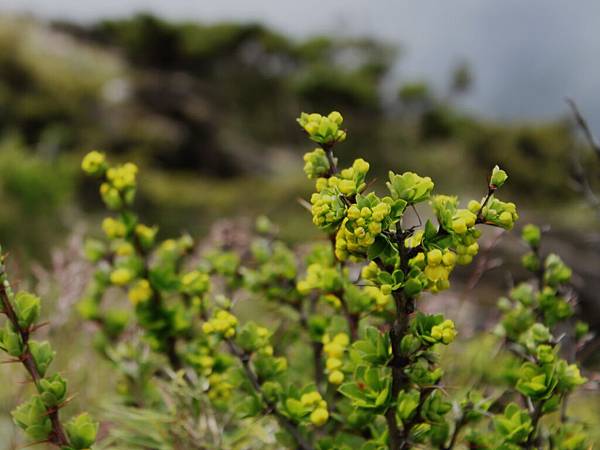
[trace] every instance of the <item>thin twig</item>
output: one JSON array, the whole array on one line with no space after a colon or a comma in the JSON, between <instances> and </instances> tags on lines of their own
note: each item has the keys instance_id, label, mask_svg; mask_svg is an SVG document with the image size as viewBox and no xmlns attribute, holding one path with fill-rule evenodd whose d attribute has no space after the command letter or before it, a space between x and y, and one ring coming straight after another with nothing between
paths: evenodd
<instances>
[{"instance_id":1,"label":"thin twig","mask_svg":"<svg viewBox=\"0 0 600 450\"><path fill-rule=\"evenodd\" d=\"M596 210L597 214L600 215L600 199L593 189L589 181L578 154L577 150L573 147L572 156L572 165L574 181L578 184L581 192L585 199L592 208ZM592 133L587 122L580 112L575 102L571 99L567 97L566 101L572 111L576 123L582 131L588 143L598 158L600 158L600 146L597 140Z\"/></svg>"},{"instance_id":2,"label":"thin twig","mask_svg":"<svg viewBox=\"0 0 600 450\"><path fill-rule=\"evenodd\" d=\"M259 395L264 403L267 407L265 412L272 414L276 418L278 422L295 440L300 450L313 450L312 446L301 432L297 425L279 411L276 404L267 400L263 393L260 381L257 375L252 368L250 364L250 355L238 348L232 340L226 340L230 352L239 359L248 378L253 388Z\"/></svg>"}]
</instances>

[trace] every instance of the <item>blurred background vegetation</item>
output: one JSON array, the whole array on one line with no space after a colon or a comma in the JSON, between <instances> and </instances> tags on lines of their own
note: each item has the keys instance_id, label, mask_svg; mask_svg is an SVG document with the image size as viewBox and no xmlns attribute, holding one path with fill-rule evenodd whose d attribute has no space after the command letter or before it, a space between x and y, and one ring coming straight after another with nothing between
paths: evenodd
<instances>
[{"instance_id":1,"label":"blurred background vegetation","mask_svg":"<svg viewBox=\"0 0 600 450\"><path fill-rule=\"evenodd\" d=\"M465 63L458 63L442 89L419 79L393 85L392 69L401 55L395 46L371 38L318 36L296 39L257 23L170 22L145 13L123 19L105 20L84 24L62 21L44 22L30 18L11 16L0 17L0 241L11 253L23 285L39 285L41 272L48 292L50 309L56 317L67 314L69 308L56 299L74 286L56 287L58 281L75 283L68 274L78 252L52 253L57 248L67 248L75 230L91 226L103 211L95 189L79 172L80 157L92 148L106 151L114 160L135 160L142 168L139 209L145 221L158 223L164 236L186 231L202 236L218 218L250 218L265 213L280 225L283 237L292 242L320 236L296 198L306 198L312 187L303 175L301 155L309 149L295 119L300 111L342 111L350 138L339 150L344 164L360 154L370 161L381 186L388 170L412 170L433 177L437 190L477 196L484 188L486 175L494 164L500 164L511 175L505 196L519 205L522 225L528 221L551 226L549 247L561 253L577 274L583 314L597 332L600 328L600 276L599 218L575 187L573 165L574 154L580 157L594 187L599 179L595 156L580 136L566 108L564 118L534 122L503 122L485 119L460 108L459 101L478 77ZM70 338L61 328L49 331L70 350L67 369L84 402L93 397L98 384L88 383L92 373L76 369L87 365L85 345ZM511 238L506 238L505 265L489 277L490 285L475 299L491 305L506 284L505 273L514 267L519 248ZM13 393L0 389L0 413L6 418L10 405ZM586 363L590 368L599 362L592 354ZM77 318L65 317L63 323L78 324ZM53 270L64 277L50 282Z\"/></svg>"}]
</instances>

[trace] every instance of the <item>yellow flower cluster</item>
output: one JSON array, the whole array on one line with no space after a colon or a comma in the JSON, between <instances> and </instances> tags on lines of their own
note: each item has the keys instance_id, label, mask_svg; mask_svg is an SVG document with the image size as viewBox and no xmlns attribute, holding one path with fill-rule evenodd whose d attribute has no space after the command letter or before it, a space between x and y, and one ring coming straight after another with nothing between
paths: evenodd
<instances>
[{"instance_id":1,"label":"yellow flower cluster","mask_svg":"<svg viewBox=\"0 0 600 450\"><path fill-rule=\"evenodd\" d=\"M108 217L103 220L102 224L102 228L108 238L112 239L121 238L125 237L127 230L125 224L119 220L115 219L111 217Z\"/></svg>"},{"instance_id":2,"label":"yellow flower cluster","mask_svg":"<svg viewBox=\"0 0 600 450\"><path fill-rule=\"evenodd\" d=\"M410 264L421 268L428 281L428 287L431 292L435 293L449 288L449 277L457 262L457 257L455 253L449 249L439 250L441 249L432 249L426 253L420 252L413 258L411 259Z\"/></svg>"},{"instance_id":3,"label":"yellow flower cluster","mask_svg":"<svg viewBox=\"0 0 600 450\"><path fill-rule=\"evenodd\" d=\"M313 224L326 231L334 229L345 216L346 207L339 194L333 190L329 189L318 189L318 192L313 193L311 197L311 209Z\"/></svg>"},{"instance_id":4,"label":"yellow flower cluster","mask_svg":"<svg viewBox=\"0 0 600 450\"><path fill-rule=\"evenodd\" d=\"M305 295L309 293L313 290L320 290L329 293L334 292L342 288L342 280L340 274L336 268L324 266L318 263L314 263L308 266L305 278L297 282L297 289L301 294Z\"/></svg>"},{"instance_id":5,"label":"yellow flower cluster","mask_svg":"<svg viewBox=\"0 0 600 450\"><path fill-rule=\"evenodd\" d=\"M474 227L476 222L476 216L473 212L468 209L458 209L452 218L452 232L459 234L465 234L470 229Z\"/></svg>"},{"instance_id":6,"label":"yellow flower cluster","mask_svg":"<svg viewBox=\"0 0 600 450\"><path fill-rule=\"evenodd\" d=\"M321 300L322 300L336 310L341 308L342 304L340 298L337 296L333 294L328 294L321 296Z\"/></svg>"},{"instance_id":7,"label":"yellow flower cluster","mask_svg":"<svg viewBox=\"0 0 600 450\"><path fill-rule=\"evenodd\" d=\"M120 166L113 167L106 169L106 181L100 185L100 193L103 200L108 208L117 210L133 202L135 194L136 180L136 176L138 169L136 165L132 163L127 163Z\"/></svg>"},{"instance_id":8,"label":"yellow flower cluster","mask_svg":"<svg viewBox=\"0 0 600 450\"><path fill-rule=\"evenodd\" d=\"M111 272L110 276L110 280L112 284L119 286L123 286L129 283L134 277L134 273L130 269L126 268L117 268Z\"/></svg>"},{"instance_id":9,"label":"yellow flower cluster","mask_svg":"<svg viewBox=\"0 0 600 450\"><path fill-rule=\"evenodd\" d=\"M364 159L360 158L354 161L352 166L343 170L336 176L330 177L327 181L327 185L330 187L337 188L344 196L351 196L363 190L367 184L363 183L370 166ZM323 184L322 180L320 183Z\"/></svg>"},{"instance_id":10,"label":"yellow flower cluster","mask_svg":"<svg viewBox=\"0 0 600 450\"><path fill-rule=\"evenodd\" d=\"M329 161L325 152L322 148L317 148L310 152L306 153L303 158L305 163L304 168L305 173L309 179L313 179L325 176L329 172L330 168Z\"/></svg>"},{"instance_id":11,"label":"yellow flower cluster","mask_svg":"<svg viewBox=\"0 0 600 450\"><path fill-rule=\"evenodd\" d=\"M362 291L371 298L373 302L373 306L374 310L380 312L386 309L390 305L392 301L391 290L391 285L387 284L380 287L372 286L365 286Z\"/></svg>"},{"instance_id":12,"label":"yellow flower cluster","mask_svg":"<svg viewBox=\"0 0 600 450\"><path fill-rule=\"evenodd\" d=\"M208 274L196 270L187 273L183 275L181 279L182 291L187 294L192 295L199 295L203 294L208 291L210 284L210 279Z\"/></svg>"},{"instance_id":13,"label":"yellow flower cluster","mask_svg":"<svg viewBox=\"0 0 600 450\"><path fill-rule=\"evenodd\" d=\"M140 279L132 286L128 293L128 298L135 307L138 304L147 302L152 297L153 293L152 289L148 280L144 279Z\"/></svg>"},{"instance_id":14,"label":"yellow flower cluster","mask_svg":"<svg viewBox=\"0 0 600 450\"><path fill-rule=\"evenodd\" d=\"M347 216L342 223L336 235L335 251L336 257L340 260L346 260L350 255L357 256L361 256L365 254L369 246L375 242L375 238L381 233L383 221L391 211L391 207L386 201L382 201L372 208L366 207L359 209L357 205L352 205L347 212Z\"/></svg>"},{"instance_id":15,"label":"yellow flower cluster","mask_svg":"<svg viewBox=\"0 0 600 450\"><path fill-rule=\"evenodd\" d=\"M143 248L148 249L152 247L155 241L156 235L159 229L155 226L151 227L143 224L137 224L135 228L135 234L139 242Z\"/></svg>"},{"instance_id":16,"label":"yellow flower cluster","mask_svg":"<svg viewBox=\"0 0 600 450\"><path fill-rule=\"evenodd\" d=\"M343 117L339 112L335 111L326 116L316 113L310 113L312 114L302 113L301 116L296 120L308 134L311 140L323 144L331 144L345 140L346 136L346 132L339 128L343 122Z\"/></svg>"},{"instance_id":17,"label":"yellow flower cluster","mask_svg":"<svg viewBox=\"0 0 600 450\"><path fill-rule=\"evenodd\" d=\"M220 334L227 338L232 338L236 333L236 328L238 321L234 315L225 310L219 310L214 317L203 324L202 327L203 332L207 334Z\"/></svg>"},{"instance_id":18,"label":"yellow flower cluster","mask_svg":"<svg viewBox=\"0 0 600 450\"><path fill-rule=\"evenodd\" d=\"M209 399L220 402L229 399L233 390L233 385L229 381L225 374L217 373L212 373L208 379L210 387L208 394Z\"/></svg>"},{"instance_id":19,"label":"yellow flower cluster","mask_svg":"<svg viewBox=\"0 0 600 450\"><path fill-rule=\"evenodd\" d=\"M351 197L364 189L366 175L369 169L369 163L362 159L356 159L351 167L343 170L337 175L327 178L318 178L316 182L316 192L311 195L311 210L313 217L313 223L320 228L331 232L345 216L346 210L346 206L341 196Z\"/></svg>"},{"instance_id":20,"label":"yellow flower cluster","mask_svg":"<svg viewBox=\"0 0 600 450\"><path fill-rule=\"evenodd\" d=\"M122 257L132 256L135 252L134 246L128 242L123 240L116 240L112 242L111 247L116 255Z\"/></svg>"},{"instance_id":21,"label":"yellow flower cluster","mask_svg":"<svg viewBox=\"0 0 600 450\"><path fill-rule=\"evenodd\" d=\"M215 357L212 354L212 350L208 343L209 342L196 342L189 345L187 350L185 353L185 358L202 376L208 377L213 371L216 361Z\"/></svg>"},{"instance_id":22,"label":"yellow flower cluster","mask_svg":"<svg viewBox=\"0 0 600 450\"><path fill-rule=\"evenodd\" d=\"M329 418L329 414L326 401L322 397L320 393L316 391L311 392L303 394L300 400L302 406L309 408L313 408L310 415L310 419L313 424L317 426L322 426L327 422Z\"/></svg>"},{"instance_id":23,"label":"yellow flower cluster","mask_svg":"<svg viewBox=\"0 0 600 450\"><path fill-rule=\"evenodd\" d=\"M508 230L512 229L519 216L518 216L515 203L509 202L504 202L493 197L483 209L482 214L487 223L489 222Z\"/></svg>"},{"instance_id":24,"label":"yellow flower cluster","mask_svg":"<svg viewBox=\"0 0 600 450\"><path fill-rule=\"evenodd\" d=\"M208 355L203 355L198 358L198 364L200 367L200 371L203 375L207 376L207 375L211 374L212 370L214 366L215 362L214 358Z\"/></svg>"},{"instance_id":25,"label":"yellow flower cluster","mask_svg":"<svg viewBox=\"0 0 600 450\"><path fill-rule=\"evenodd\" d=\"M377 277L380 272L381 271L376 262L372 261L371 261L361 269L361 277L366 280L371 281L377 281Z\"/></svg>"},{"instance_id":26,"label":"yellow flower cluster","mask_svg":"<svg viewBox=\"0 0 600 450\"><path fill-rule=\"evenodd\" d=\"M434 339L442 343L447 345L454 341L457 334L454 323L451 319L447 319L438 325L434 325L431 329L430 336Z\"/></svg>"},{"instance_id":27,"label":"yellow flower cluster","mask_svg":"<svg viewBox=\"0 0 600 450\"><path fill-rule=\"evenodd\" d=\"M96 176L103 175L107 167L105 154L97 151L91 151L86 155L82 161L81 167L86 174Z\"/></svg>"},{"instance_id":28,"label":"yellow flower cluster","mask_svg":"<svg viewBox=\"0 0 600 450\"><path fill-rule=\"evenodd\" d=\"M349 345L350 342L349 337L346 333L338 333L334 338L330 338L329 334L325 334L322 340L323 346L323 350L326 356L326 372L328 375L328 380L331 384L338 385L342 383L344 379L344 373L340 370L343 364L342 360L344 353Z\"/></svg>"},{"instance_id":29,"label":"yellow flower cluster","mask_svg":"<svg viewBox=\"0 0 600 450\"><path fill-rule=\"evenodd\" d=\"M109 168L106 173L106 177L109 183L116 189L120 191L123 191L128 188L132 188L136 186L136 176L139 168L133 163L129 162L122 165Z\"/></svg>"},{"instance_id":30,"label":"yellow flower cluster","mask_svg":"<svg viewBox=\"0 0 600 450\"><path fill-rule=\"evenodd\" d=\"M467 265L471 263L474 256L478 253L479 249L479 245L476 241L468 245L460 244L456 245L456 251L458 256L457 259L457 263L463 265Z\"/></svg>"}]
</instances>

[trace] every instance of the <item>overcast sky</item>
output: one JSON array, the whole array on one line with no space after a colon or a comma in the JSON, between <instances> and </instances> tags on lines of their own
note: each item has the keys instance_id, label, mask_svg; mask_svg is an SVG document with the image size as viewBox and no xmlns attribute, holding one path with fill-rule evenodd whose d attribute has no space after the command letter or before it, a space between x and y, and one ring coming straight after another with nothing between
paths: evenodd
<instances>
[{"instance_id":1,"label":"overcast sky","mask_svg":"<svg viewBox=\"0 0 600 450\"><path fill-rule=\"evenodd\" d=\"M593 121L595 129L600 130L600 26L600 1L596 0L296 0L105 0L101 1L71 0L0 0L0 11L30 12L40 17L68 19L88 22L103 17L125 16L137 11L150 11L175 20L196 20L206 21L225 20L262 21L282 31L301 37L312 33L363 34L374 35L403 48L405 52L396 69L399 79L424 77L440 84L447 80L449 69L462 59L470 62L476 81L474 90L467 99L467 105L491 117L541 119L564 114L566 110L563 99L566 95L574 97Z\"/></svg>"}]
</instances>

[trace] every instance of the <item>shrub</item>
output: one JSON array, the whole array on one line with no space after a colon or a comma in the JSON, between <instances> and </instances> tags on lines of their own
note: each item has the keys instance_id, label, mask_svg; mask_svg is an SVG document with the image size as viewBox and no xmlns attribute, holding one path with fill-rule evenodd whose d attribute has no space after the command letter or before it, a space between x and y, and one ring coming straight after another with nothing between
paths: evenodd
<instances>
[{"instance_id":1,"label":"shrub","mask_svg":"<svg viewBox=\"0 0 600 450\"><path fill-rule=\"evenodd\" d=\"M304 156L306 175L316 183L308 205L314 223L328 239L315 245L301 257L277 238L275 228L265 217L257 220L257 235L248 248L238 252L228 241L196 258L191 236L160 240L158 228L143 223L133 211L138 169L133 163L111 165L100 151L87 154L82 164L84 171L99 180L102 199L112 214L101 223L105 238L87 240L84 253L97 269L79 309L83 317L98 324L97 348L115 365L122 423L113 428L112 441L127 448L218 448L283 446L304 449L403 449L423 446L448 450L461 442L473 448L507 449L551 445L557 448L578 449L585 445L585 435L578 424L564 420L549 434L541 430L541 417L559 408L573 389L584 382L576 366L558 357L558 341L549 329L573 313L561 292L571 273L556 255L549 255L543 263L539 251L540 230L528 226L523 235L533 250L523 261L539 278L539 291L522 284L500 303L505 314L498 329L508 349L516 355L520 368L501 396L490 396L472 387L463 398L450 398L443 386L444 369L438 364L438 348L452 344L458 332L453 321L441 314L427 314L418 310L424 292L435 293L447 289L455 266L470 264L479 249L480 227L485 225L510 230L518 217L515 204L498 199L497 192L507 181L507 174L497 166L491 172L484 197L460 208L457 196L433 194L434 181L414 173L390 174L385 197L371 190L368 178L369 163L360 158L342 170L333 151L346 137L341 114L333 112L326 116L303 113L297 121L318 147ZM277 327L268 315L259 323L243 319L241 309L250 302L255 309L265 302L274 308L282 326ZM106 300L116 291L127 295L132 309L111 306ZM422 221L416 207L428 201L435 219ZM150 424L173 416L170 427ZM276 443L266 437L276 424ZM74 424L89 427L87 419L76 419ZM252 434L258 420L264 432Z\"/></svg>"}]
</instances>

